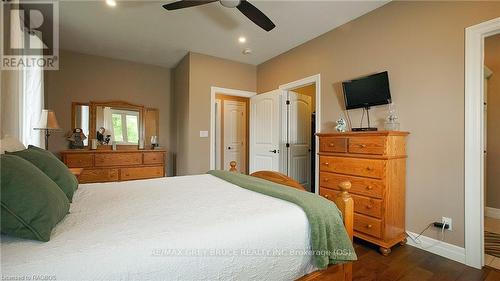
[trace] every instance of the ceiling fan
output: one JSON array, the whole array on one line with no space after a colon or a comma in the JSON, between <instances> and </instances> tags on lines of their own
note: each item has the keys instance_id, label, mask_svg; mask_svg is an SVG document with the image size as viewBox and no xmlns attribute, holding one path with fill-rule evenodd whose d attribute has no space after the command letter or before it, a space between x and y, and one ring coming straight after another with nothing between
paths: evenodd
<instances>
[{"instance_id":1,"label":"ceiling fan","mask_svg":"<svg viewBox=\"0 0 500 281\"><path fill-rule=\"evenodd\" d=\"M174 10L186 8L196 6L202 5L214 2L220 2L221 5L228 8L236 8L248 18L256 24L265 30L268 31L272 30L276 25L262 12L249 2L245 0L181 0L175 2L163 5L164 8L168 10Z\"/></svg>"}]
</instances>

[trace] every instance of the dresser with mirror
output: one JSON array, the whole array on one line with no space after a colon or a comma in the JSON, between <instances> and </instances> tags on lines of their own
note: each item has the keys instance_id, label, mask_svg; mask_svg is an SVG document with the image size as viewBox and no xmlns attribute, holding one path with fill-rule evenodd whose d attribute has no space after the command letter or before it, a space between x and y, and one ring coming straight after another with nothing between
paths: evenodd
<instances>
[{"instance_id":1,"label":"dresser with mirror","mask_svg":"<svg viewBox=\"0 0 500 281\"><path fill-rule=\"evenodd\" d=\"M106 182L165 177L166 157L166 150L156 148L156 141L159 136L159 113L157 109L121 101L112 101L102 102L91 101L87 103L76 102L72 103L72 129L80 128L85 136L84 147L80 149L69 149L61 152L63 162L70 168L83 168L79 178L80 183Z\"/></svg>"}]
</instances>

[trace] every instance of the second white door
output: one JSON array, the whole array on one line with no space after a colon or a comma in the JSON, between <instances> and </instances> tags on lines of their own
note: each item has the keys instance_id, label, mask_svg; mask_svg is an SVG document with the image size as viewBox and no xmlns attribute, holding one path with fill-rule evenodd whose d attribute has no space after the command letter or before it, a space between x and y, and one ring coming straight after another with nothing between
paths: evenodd
<instances>
[{"instance_id":1,"label":"second white door","mask_svg":"<svg viewBox=\"0 0 500 281\"><path fill-rule=\"evenodd\" d=\"M247 122L246 103L241 101L224 100L223 111L224 109L223 118L223 169L226 170L230 167L229 163L232 161L236 161L238 163L237 167L239 172L246 172L246 142Z\"/></svg>"}]
</instances>

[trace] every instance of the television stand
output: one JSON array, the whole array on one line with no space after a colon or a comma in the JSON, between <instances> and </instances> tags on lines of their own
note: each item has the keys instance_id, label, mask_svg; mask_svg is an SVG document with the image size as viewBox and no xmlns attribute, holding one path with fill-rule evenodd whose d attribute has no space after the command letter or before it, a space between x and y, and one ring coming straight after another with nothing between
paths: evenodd
<instances>
[{"instance_id":1,"label":"television stand","mask_svg":"<svg viewBox=\"0 0 500 281\"><path fill-rule=\"evenodd\" d=\"M369 111L370 107L368 106L364 107L364 109L366 112L367 113L368 127L352 128L350 129L353 131L376 131L379 130L375 127L371 127L370 122L370 118Z\"/></svg>"}]
</instances>

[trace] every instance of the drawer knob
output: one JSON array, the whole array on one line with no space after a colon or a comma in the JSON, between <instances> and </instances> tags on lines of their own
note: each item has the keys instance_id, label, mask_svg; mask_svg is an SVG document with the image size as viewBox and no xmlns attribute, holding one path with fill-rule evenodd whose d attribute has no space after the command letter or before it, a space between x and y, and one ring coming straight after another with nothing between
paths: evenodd
<instances>
[{"instance_id":1,"label":"drawer knob","mask_svg":"<svg viewBox=\"0 0 500 281\"><path fill-rule=\"evenodd\" d=\"M367 190L371 190L374 188L370 185L369 185L367 186L366 187Z\"/></svg>"},{"instance_id":2,"label":"drawer knob","mask_svg":"<svg viewBox=\"0 0 500 281\"><path fill-rule=\"evenodd\" d=\"M324 178L323 180L324 182L328 182L329 180L329 178Z\"/></svg>"},{"instance_id":3,"label":"drawer knob","mask_svg":"<svg viewBox=\"0 0 500 281\"><path fill-rule=\"evenodd\" d=\"M330 195L326 194L323 196L327 199L330 197L328 196Z\"/></svg>"},{"instance_id":4,"label":"drawer knob","mask_svg":"<svg viewBox=\"0 0 500 281\"><path fill-rule=\"evenodd\" d=\"M374 169L370 167L366 167L367 172L368 171L372 171Z\"/></svg>"},{"instance_id":5,"label":"drawer knob","mask_svg":"<svg viewBox=\"0 0 500 281\"><path fill-rule=\"evenodd\" d=\"M366 225L367 228L370 229L373 227L371 224Z\"/></svg>"},{"instance_id":6,"label":"drawer knob","mask_svg":"<svg viewBox=\"0 0 500 281\"><path fill-rule=\"evenodd\" d=\"M366 205L367 210L368 209L372 209L373 207L373 205L369 204L370 205Z\"/></svg>"},{"instance_id":7,"label":"drawer knob","mask_svg":"<svg viewBox=\"0 0 500 281\"><path fill-rule=\"evenodd\" d=\"M324 162L323 165L329 166L329 162Z\"/></svg>"},{"instance_id":8,"label":"drawer knob","mask_svg":"<svg viewBox=\"0 0 500 281\"><path fill-rule=\"evenodd\" d=\"M359 146L362 148L366 148L367 145L365 144L360 144Z\"/></svg>"},{"instance_id":9,"label":"drawer knob","mask_svg":"<svg viewBox=\"0 0 500 281\"><path fill-rule=\"evenodd\" d=\"M335 146L334 143L329 143L330 148L331 147L334 147Z\"/></svg>"}]
</instances>

